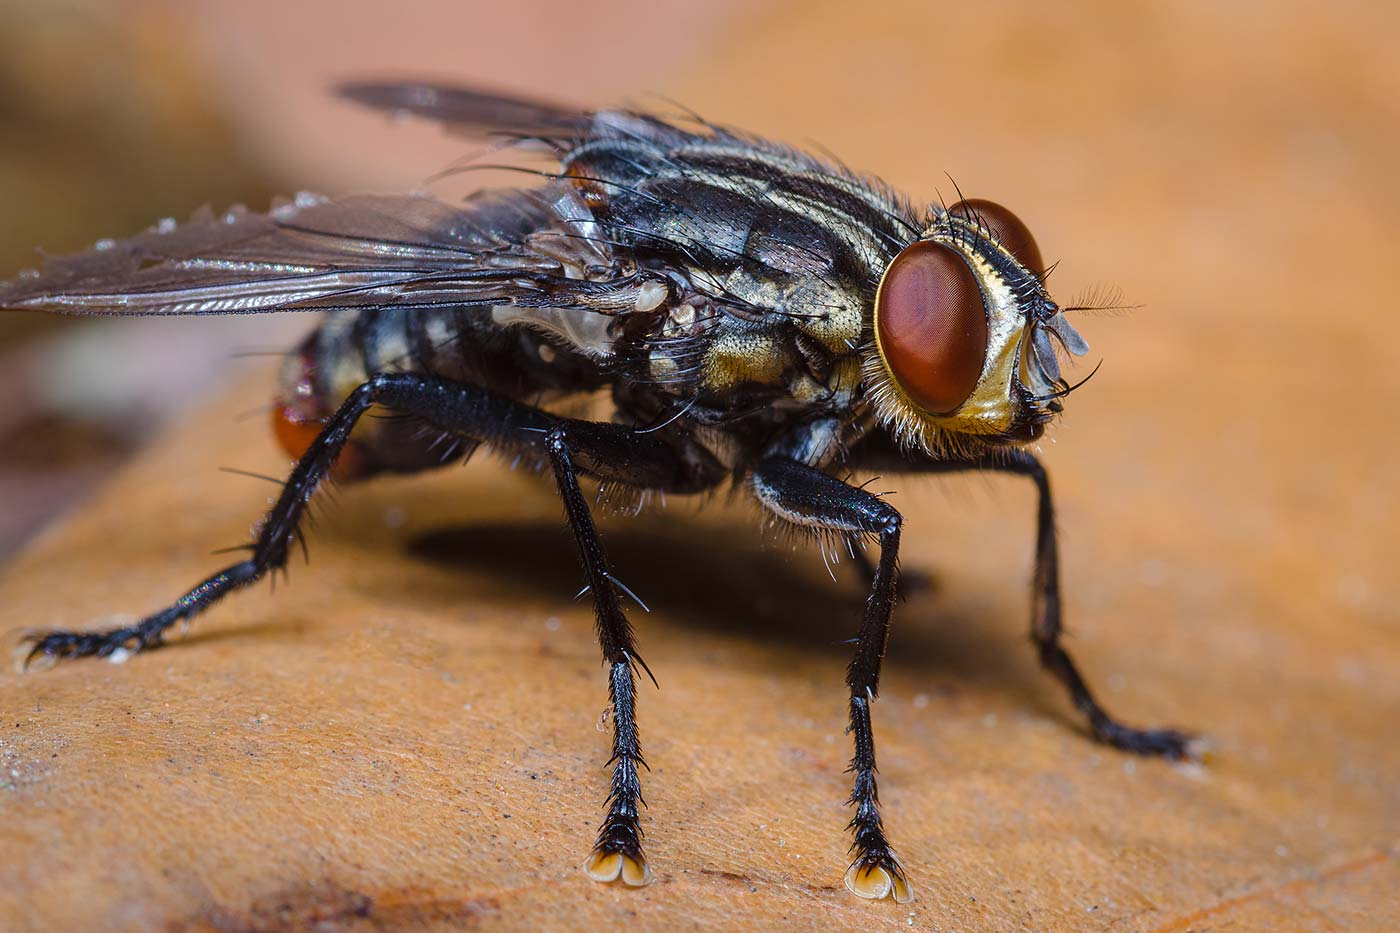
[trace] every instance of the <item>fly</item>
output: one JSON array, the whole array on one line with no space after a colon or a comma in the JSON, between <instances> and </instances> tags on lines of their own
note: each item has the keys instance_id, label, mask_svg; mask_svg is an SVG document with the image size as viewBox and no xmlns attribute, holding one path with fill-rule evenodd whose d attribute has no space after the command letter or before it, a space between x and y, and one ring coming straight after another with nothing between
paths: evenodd
<instances>
[{"instance_id":1,"label":"fly","mask_svg":"<svg viewBox=\"0 0 1400 933\"><path fill-rule=\"evenodd\" d=\"M695 119L678 121L626 110L583 112L466 89L416 84L350 84L339 93L370 108L429 117L449 127L548 152L558 168L532 173L530 188L480 191L459 204L422 196L324 198L304 193L265 212L204 213L47 263L0 287L0 307L115 315L323 312L323 322L284 362L272 427L296 464L243 559L211 575L170 605L129 626L96 632L46 631L26 637L24 663L159 647L165 632L286 564L309 500L332 470L342 480L431 468L484 445L552 473L576 539L608 679L612 731L611 786L603 822L584 869L596 881L645 886L655 877L642 851L635 683L643 662L578 477L635 497L702 493L732 483L753 495L773 520L846 547L873 542L880 546L846 679L853 741L852 857L844 883L858 897L910 900L913 890L886 834L878 802L872 716L895 598L902 515L882 497L839 478L854 472L1004 472L1029 478L1039 493L1031 629L1042 663L1062 682L1098 740L1127 751L1179 760L1195 752L1178 730L1129 728L1102 709L1063 646L1054 510L1046 470L1025 445L1040 437L1070 391L1058 361L1088 348L1046 289L1046 268L1031 232L1012 212L990 201L969 199L919 209L883 184L795 150ZM558 413L571 397L600 390L611 395L612 420L581 420ZM376 404L405 417L360 420Z\"/></svg>"}]
</instances>

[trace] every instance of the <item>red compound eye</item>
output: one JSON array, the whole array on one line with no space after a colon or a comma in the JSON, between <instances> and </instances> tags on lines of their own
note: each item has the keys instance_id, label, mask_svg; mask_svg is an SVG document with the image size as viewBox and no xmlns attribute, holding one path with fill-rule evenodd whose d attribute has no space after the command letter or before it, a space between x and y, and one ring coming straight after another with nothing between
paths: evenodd
<instances>
[{"instance_id":1,"label":"red compound eye","mask_svg":"<svg viewBox=\"0 0 1400 933\"><path fill-rule=\"evenodd\" d=\"M993 238L1011 253L1020 263L1037 276L1044 275L1044 265L1038 246L1026 225L1010 210L994 202L983 199L967 199L957 203L949 209L949 213L975 224L979 222L989 230Z\"/></svg>"},{"instance_id":2,"label":"red compound eye","mask_svg":"<svg viewBox=\"0 0 1400 933\"><path fill-rule=\"evenodd\" d=\"M876 335L882 355L896 382L910 399L930 414L949 414L957 410L973 392L981 375L987 351L988 327L980 288L968 264L953 248L931 241L920 241L905 248L885 270L876 299Z\"/></svg>"}]
</instances>

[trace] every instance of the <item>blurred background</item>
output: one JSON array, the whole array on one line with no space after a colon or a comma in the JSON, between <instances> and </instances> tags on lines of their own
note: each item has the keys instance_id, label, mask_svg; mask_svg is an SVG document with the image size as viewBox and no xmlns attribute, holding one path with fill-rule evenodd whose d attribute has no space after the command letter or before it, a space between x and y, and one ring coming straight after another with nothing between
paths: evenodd
<instances>
[{"instance_id":1,"label":"blurred background","mask_svg":"<svg viewBox=\"0 0 1400 933\"><path fill-rule=\"evenodd\" d=\"M1185 930L1244 915L1240 928L1381 929L1399 913L1400 750L1390 733L1400 701L1400 485L1395 481L1400 383L1397 302L1389 278L1400 244L1400 71L1394 52L1400 6L1362 2L944 3L825 0L520 2L2 0L0 29L0 278L36 262L35 249L68 252L210 204L264 206L274 193L409 190L476 145L417 123L396 124L330 100L325 88L343 77L426 77L496 86L587 105L674 99L714 119L836 155L923 201L951 188L1008 205L1035 231L1061 300L1115 291L1137 310L1078 322L1104 367L1041 446L1058 488L1070 618L1097 682L1126 716L1205 728L1221 749L1219 764L1191 777L1098 754L1050 713L1064 704L1036 675L1020 629L1029 556L1030 492L976 479L896 485L910 522L902 559L940 574L934 602L901 609L886 694L918 703L882 702L882 760L907 798L898 823L935 906L967 928L1080 928L1089 909L1103 928ZM222 419L179 434L243 455L219 388L241 379L237 408L258 409L273 388L266 357L234 355L288 347L311 320L272 318L80 321L4 313L0 326L0 556L73 507L164 426L187 417ZM675 629L665 607L649 618L648 660L671 656L675 703L688 696L686 661L719 657L743 675L723 696L773 695L839 732L839 708L800 671L795 640L729 645L701 626ZM373 509L405 503L415 535L450 516L558 519L549 491L484 495L500 480L486 462L449 509L442 486L371 488L344 520L385 533ZM372 563L343 540L323 546L318 572L415 578L415 560L367 533ZM199 482L241 522L262 494L210 471ZM42 606L67 572L33 561L9 580ZM55 552L100 561L107 534L82 527ZM784 612L757 597L733 625L758 629ZM254 666L256 635L207 654ZM504 604L490 638L510 643L520 611ZM340 605L335 623L378 611L378 595ZM715 526L736 542L753 515L735 508ZM168 553L210 544L200 516ZM736 544L727 574L770 566ZM285 597L317 606L322 591L312 584ZM706 742L740 741L717 719ZM1086 876L1117 900L1088 902ZM587 607L566 618L587 642ZM574 898L573 888L539 885L538 896ZM778 858L736 838L744 859ZM279 463L268 439L247 457ZM496 605L474 581L474 612ZM1001 744L982 739L999 708ZM812 601L828 591L814 558ZM835 647L819 660L837 672L845 656ZM718 698L685 715L722 714ZM732 761L712 753L695 776Z\"/></svg>"}]
</instances>

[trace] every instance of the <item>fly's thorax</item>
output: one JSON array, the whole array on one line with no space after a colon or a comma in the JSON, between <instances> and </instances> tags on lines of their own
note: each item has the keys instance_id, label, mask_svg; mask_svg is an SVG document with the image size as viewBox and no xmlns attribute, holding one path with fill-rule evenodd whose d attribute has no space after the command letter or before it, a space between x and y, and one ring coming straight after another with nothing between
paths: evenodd
<instances>
[{"instance_id":1,"label":"fly's thorax","mask_svg":"<svg viewBox=\"0 0 1400 933\"><path fill-rule=\"evenodd\" d=\"M885 188L786 148L722 132L670 135L652 124L624 129L601 117L597 136L575 148L563 162L564 174L581 191L600 231L635 243L636 250L680 275L678 304L695 295L697 311L707 304L722 310L723 320L705 334L703 360L694 361L661 342L650 352L651 377L668 383L687 376L715 392L729 392L747 385L780 386L791 373L805 369L792 353L790 331L796 327L834 358L859 348L871 291L881 269L914 227L907 205ZM690 323L676 320L674 309L662 340L678 341Z\"/></svg>"},{"instance_id":2,"label":"fly's thorax","mask_svg":"<svg viewBox=\"0 0 1400 933\"><path fill-rule=\"evenodd\" d=\"M832 350L824 343L811 335L804 323L726 321L706 334L700 370L700 389L713 396L737 398L749 390L774 396L774 407L804 408L819 407L845 408L857 394L860 382L860 359L858 353L842 345L840 353Z\"/></svg>"},{"instance_id":3,"label":"fly's thorax","mask_svg":"<svg viewBox=\"0 0 1400 933\"><path fill-rule=\"evenodd\" d=\"M860 344L867 300L856 287L829 286L820 281L765 282L752 273L735 273L724 282L727 293L744 296L745 307L736 307L720 299L706 299L695 316L683 305L674 310L666 331L703 338L704 347L699 366L703 386L711 392L729 392L744 386L788 386L797 397L810 394L813 385L825 387L836 360L855 355ZM762 307L762 313L748 312L747 307Z\"/></svg>"},{"instance_id":4,"label":"fly's thorax","mask_svg":"<svg viewBox=\"0 0 1400 933\"><path fill-rule=\"evenodd\" d=\"M708 392L719 394L732 392L742 386L776 386L782 384L784 373L790 363L790 355L775 329L759 326L745 326L731 324L712 336L705 354L703 385Z\"/></svg>"}]
</instances>

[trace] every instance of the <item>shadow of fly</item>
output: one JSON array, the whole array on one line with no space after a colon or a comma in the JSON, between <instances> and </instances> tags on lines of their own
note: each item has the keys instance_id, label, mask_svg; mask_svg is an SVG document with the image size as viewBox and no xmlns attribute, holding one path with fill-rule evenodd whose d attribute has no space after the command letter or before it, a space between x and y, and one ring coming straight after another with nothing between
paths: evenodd
<instances>
[{"instance_id":1,"label":"shadow of fly","mask_svg":"<svg viewBox=\"0 0 1400 933\"><path fill-rule=\"evenodd\" d=\"M693 117L667 118L626 110L583 112L473 90L414 84L351 84L341 95L378 110L416 115L552 157L549 171L528 169L521 189L483 190L456 204L422 195L329 199L304 193L264 212L199 213L184 225L167 220L128 240L106 240L0 285L0 307L80 314L149 315L321 312L324 321L284 362L274 420L277 438L297 461L244 557L136 624L100 632L32 632L20 649L22 663L150 650L170 628L285 565L311 497L323 482L430 468L485 446L552 474L577 544L607 674L613 735L607 811L585 869L594 880L644 886L653 879L639 828L642 757L635 710L638 669L646 671L579 478L592 477L610 497L638 506L654 495L700 494L731 483L749 492L774 524L819 537L825 553L850 552L869 587L848 670L853 858L844 883L857 896L908 901L913 891L886 835L879 808L871 717L895 599L903 516L882 497L843 479L855 472L1010 472L1034 483L1039 493L1031 629L1042 663L1064 684L1098 740L1127 751L1176 759L1194 754L1193 742L1175 730L1130 728L1102 709L1061 644L1061 603L1054 514L1047 472L1025 445L1040 437L1070 391L1058 361L1088 349L1046 289L1047 272L1034 239L1016 215L991 201L966 199L919 208L884 184L822 159ZM608 392L614 413L606 422L564 416L571 397ZM360 420L374 407L399 416Z\"/></svg>"}]
</instances>

